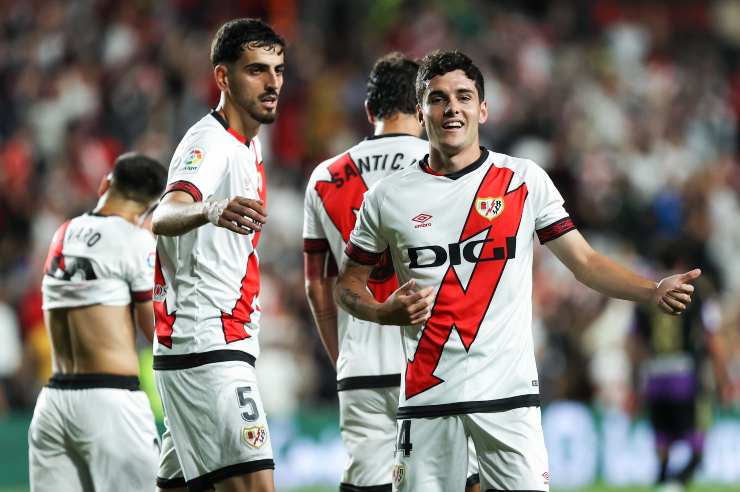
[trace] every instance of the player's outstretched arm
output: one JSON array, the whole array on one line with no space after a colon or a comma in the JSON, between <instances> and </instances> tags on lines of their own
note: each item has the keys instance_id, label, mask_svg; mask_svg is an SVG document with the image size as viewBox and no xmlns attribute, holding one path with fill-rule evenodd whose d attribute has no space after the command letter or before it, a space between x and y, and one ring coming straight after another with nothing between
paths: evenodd
<instances>
[{"instance_id":1,"label":"player's outstretched arm","mask_svg":"<svg viewBox=\"0 0 740 492\"><path fill-rule=\"evenodd\" d=\"M260 231L266 220L266 212L262 201L237 196L230 199L214 200L207 200L203 202L196 202L190 194L182 191L174 191L165 195L153 215L152 224L152 230L156 235L173 236L178 236L186 233L209 222L217 226L228 229L236 233L246 235L256 231Z\"/></svg>"},{"instance_id":2,"label":"player's outstretched arm","mask_svg":"<svg viewBox=\"0 0 740 492\"><path fill-rule=\"evenodd\" d=\"M668 314L677 315L682 313L690 303L694 287L690 283L701 275L699 268L688 272L667 277L657 282L642 277L595 251L577 230L573 230L556 239L546 243L549 248L573 273L580 282L607 296L644 303L652 303Z\"/></svg>"},{"instance_id":3,"label":"player's outstretched arm","mask_svg":"<svg viewBox=\"0 0 740 492\"><path fill-rule=\"evenodd\" d=\"M336 266L333 267L334 271L332 276L327 271L326 264L329 259L333 263L329 251L318 253L304 253L304 270L305 286L308 303L314 319L320 339L335 369L338 355L337 309L333 297L333 293L336 277Z\"/></svg>"},{"instance_id":4,"label":"player's outstretched arm","mask_svg":"<svg viewBox=\"0 0 740 492\"><path fill-rule=\"evenodd\" d=\"M367 288L367 282L374 265L363 265L350 259L345 255L340 270L334 293L335 300L343 308L355 317L380 324L395 325L415 325L423 323L429 318L433 301L432 288L419 289L413 279L401 286L382 303L376 301Z\"/></svg>"}]
</instances>

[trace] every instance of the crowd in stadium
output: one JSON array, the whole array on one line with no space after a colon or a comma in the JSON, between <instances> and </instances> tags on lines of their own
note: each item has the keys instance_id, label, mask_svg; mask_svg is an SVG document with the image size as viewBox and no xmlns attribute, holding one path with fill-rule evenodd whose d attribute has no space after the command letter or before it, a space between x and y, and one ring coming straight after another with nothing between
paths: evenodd
<instances>
[{"instance_id":1,"label":"crowd in stadium","mask_svg":"<svg viewBox=\"0 0 740 492\"><path fill-rule=\"evenodd\" d=\"M41 313L40 281L48 242L60 222L94 206L98 182L121 152L135 148L167 164L183 132L217 103L217 95L208 61L209 38L220 21L238 15L263 16L288 38L286 78L276 124L261 129L269 186L269 221L261 248L263 321L260 369L281 391L264 398L271 414L290 414L302 403L328 403L335 398L334 374L316 336L304 297L301 244L304 188L308 174L318 162L345 149L370 131L362 111L367 71L376 57L392 49L418 57L432 49L456 47L468 53L483 69L491 118L482 129L483 144L498 151L531 158L545 167L564 196L566 207L581 231L601 250L654 277L678 264L702 268L706 323L719 325L734 359L734 375L740 380L737 298L740 294L740 262L732 261L740 244L740 174L737 159L740 88L740 8L737 2L533 2L534 7L517 7L517 2L260 2L244 0L228 7L195 0L164 2L3 2L0 24L0 242L0 411L32 407L37 393L49 375L49 348ZM606 300L581 285L541 247L535 259L534 310L541 388L545 401L568 398L630 408L633 370L626 347L635 308L629 303Z\"/></svg>"}]
</instances>

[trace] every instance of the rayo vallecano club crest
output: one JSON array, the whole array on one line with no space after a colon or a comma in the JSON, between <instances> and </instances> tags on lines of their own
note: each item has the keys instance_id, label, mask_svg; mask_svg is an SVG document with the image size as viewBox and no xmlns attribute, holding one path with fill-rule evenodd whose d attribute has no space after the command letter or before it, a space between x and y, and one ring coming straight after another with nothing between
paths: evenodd
<instances>
[{"instance_id":1,"label":"rayo vallecano club crest","mask_svg":"<svg viewBox=\"0 0 740 492\"><path fill-rule=\"evenodd\" d=\"M504 211L504 201L502 197L480 197L476 198L475 207L476 212L484 218L488 220L492 220L499 216Z\"/></svg>"},{"instance_id":2,"label":"rayo vallecano club crest","mask_svg":"<svg viewBox=\"0 0 740 492\"><path fill-rule=\"evenodd\" d=\"M254 448L260 448L265 442L267 438L267 431L265 427L261 425L250 427L244 427L242 430L242 438L245 443L250 446Z\"/></svg>"}]
</instances>

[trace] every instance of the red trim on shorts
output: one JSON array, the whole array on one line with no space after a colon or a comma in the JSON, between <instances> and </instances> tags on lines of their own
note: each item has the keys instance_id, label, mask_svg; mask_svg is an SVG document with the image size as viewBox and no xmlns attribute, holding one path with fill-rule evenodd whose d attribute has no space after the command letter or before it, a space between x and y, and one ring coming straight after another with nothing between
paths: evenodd
<instances>
[{"instance_id":1,"label":"red trim on shorts","mask_svg":"<svg viewBox=\"0 0 740 492\"><path fill-rule=\"evenodd\" d=\"M537 234L541 244L542 244L555 239L576 228L575 224L570 217L566 217L559 220L554 223L539 230L537 230Z\"/></svg>"},{"instance_id":2,"label":"red trim on shorts","mask_svg":"<svg viewBox=\"0 0 740 492\"><path fill-rule=\"evenodd\" d=\"M350 241L347 244L345 251L348 257L354 261L363 265L370 266L376 265L379 261L382 255L382 253L371 252L363 249Z\"/></svg>"},{"instance_id":3,"label":"red trim on shorts","mask_svg":"<svg viewBox=\"0 0 740 492\"><path fill-rule=\"evenodd\" d=\"M64 258L62 254L65 235L71 220L68 220L61 224L55 233L51 242L46 260L45 259L44 271L46 274L50 274L51 266L53 259L59 257L59 261L58 268L64 270Z\"/></svg>"},{"instance_id":4,"label":"red trim on shorts","mask_svg":"<svg viewBox=\"0 0 740 492\"><path fill-rule=\"evenodd\" d=\"M164 194L169 193L173 191L183 191L191 195L196 202L201 202L203 198L200 190L192 183L184 180L180 180L172 183L166 187Z\"/></svg>"}]
</instances>

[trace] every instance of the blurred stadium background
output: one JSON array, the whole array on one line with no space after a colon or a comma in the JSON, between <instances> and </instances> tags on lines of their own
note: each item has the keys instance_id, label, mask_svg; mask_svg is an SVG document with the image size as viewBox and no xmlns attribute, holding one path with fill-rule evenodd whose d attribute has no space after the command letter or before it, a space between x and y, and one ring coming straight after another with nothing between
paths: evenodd
<instances>
[{"instance_id":1,"label":"blurred stadium background","mask_svg":"<svg viewBox=\"0 0 740 492\"><path fill-rule=\"evenodd\" d=\"M482 129L483 144L498 151L533 158L549 170L579 228L601 250L652 276L661 268L655 261L668 247L705 272L700 289L711 308L702 317L721 328L735 381L740 380L740 167L738 163L740 100L740 0L424 1L260 0L131 0L0 0L0 185L4 191L0 196L0 491L27 489L26 432L37 393L50 374L49 345L43 326L39 286L48 242L60 222L95 206L97 184L122 150L138 149L166 163L184 131L218 101L208 59L209 41L214 29L227 18L262 16L289 40L286 76L277 122L261 130L269 181L269 222L262 244L263 353L258 366L276 452L278 490L336 490L344 457L338 434L334 375L313 328L304 297L301 247L302 199L308 172L320 161L347 148L370 131L363 113L365 77L376 57L392 49L418 57L435 48L458 48L470 54L484 72L491 118ZM634 308L627 302L609 301L579 285L548 251L537 248L534 275L535 334L553 486L559 490L607 490L606 486L645 491L657 471L651 432L634 392L635 370L626 349ZM706 372L702 416L709 433L697 490L740 490L740 406L716 404L710 370ZM146 384L152 353L142 342L141 360ZM686 459L686 449L678 445L672 457L676 464Z\"/></svg>"}]
</instances>

